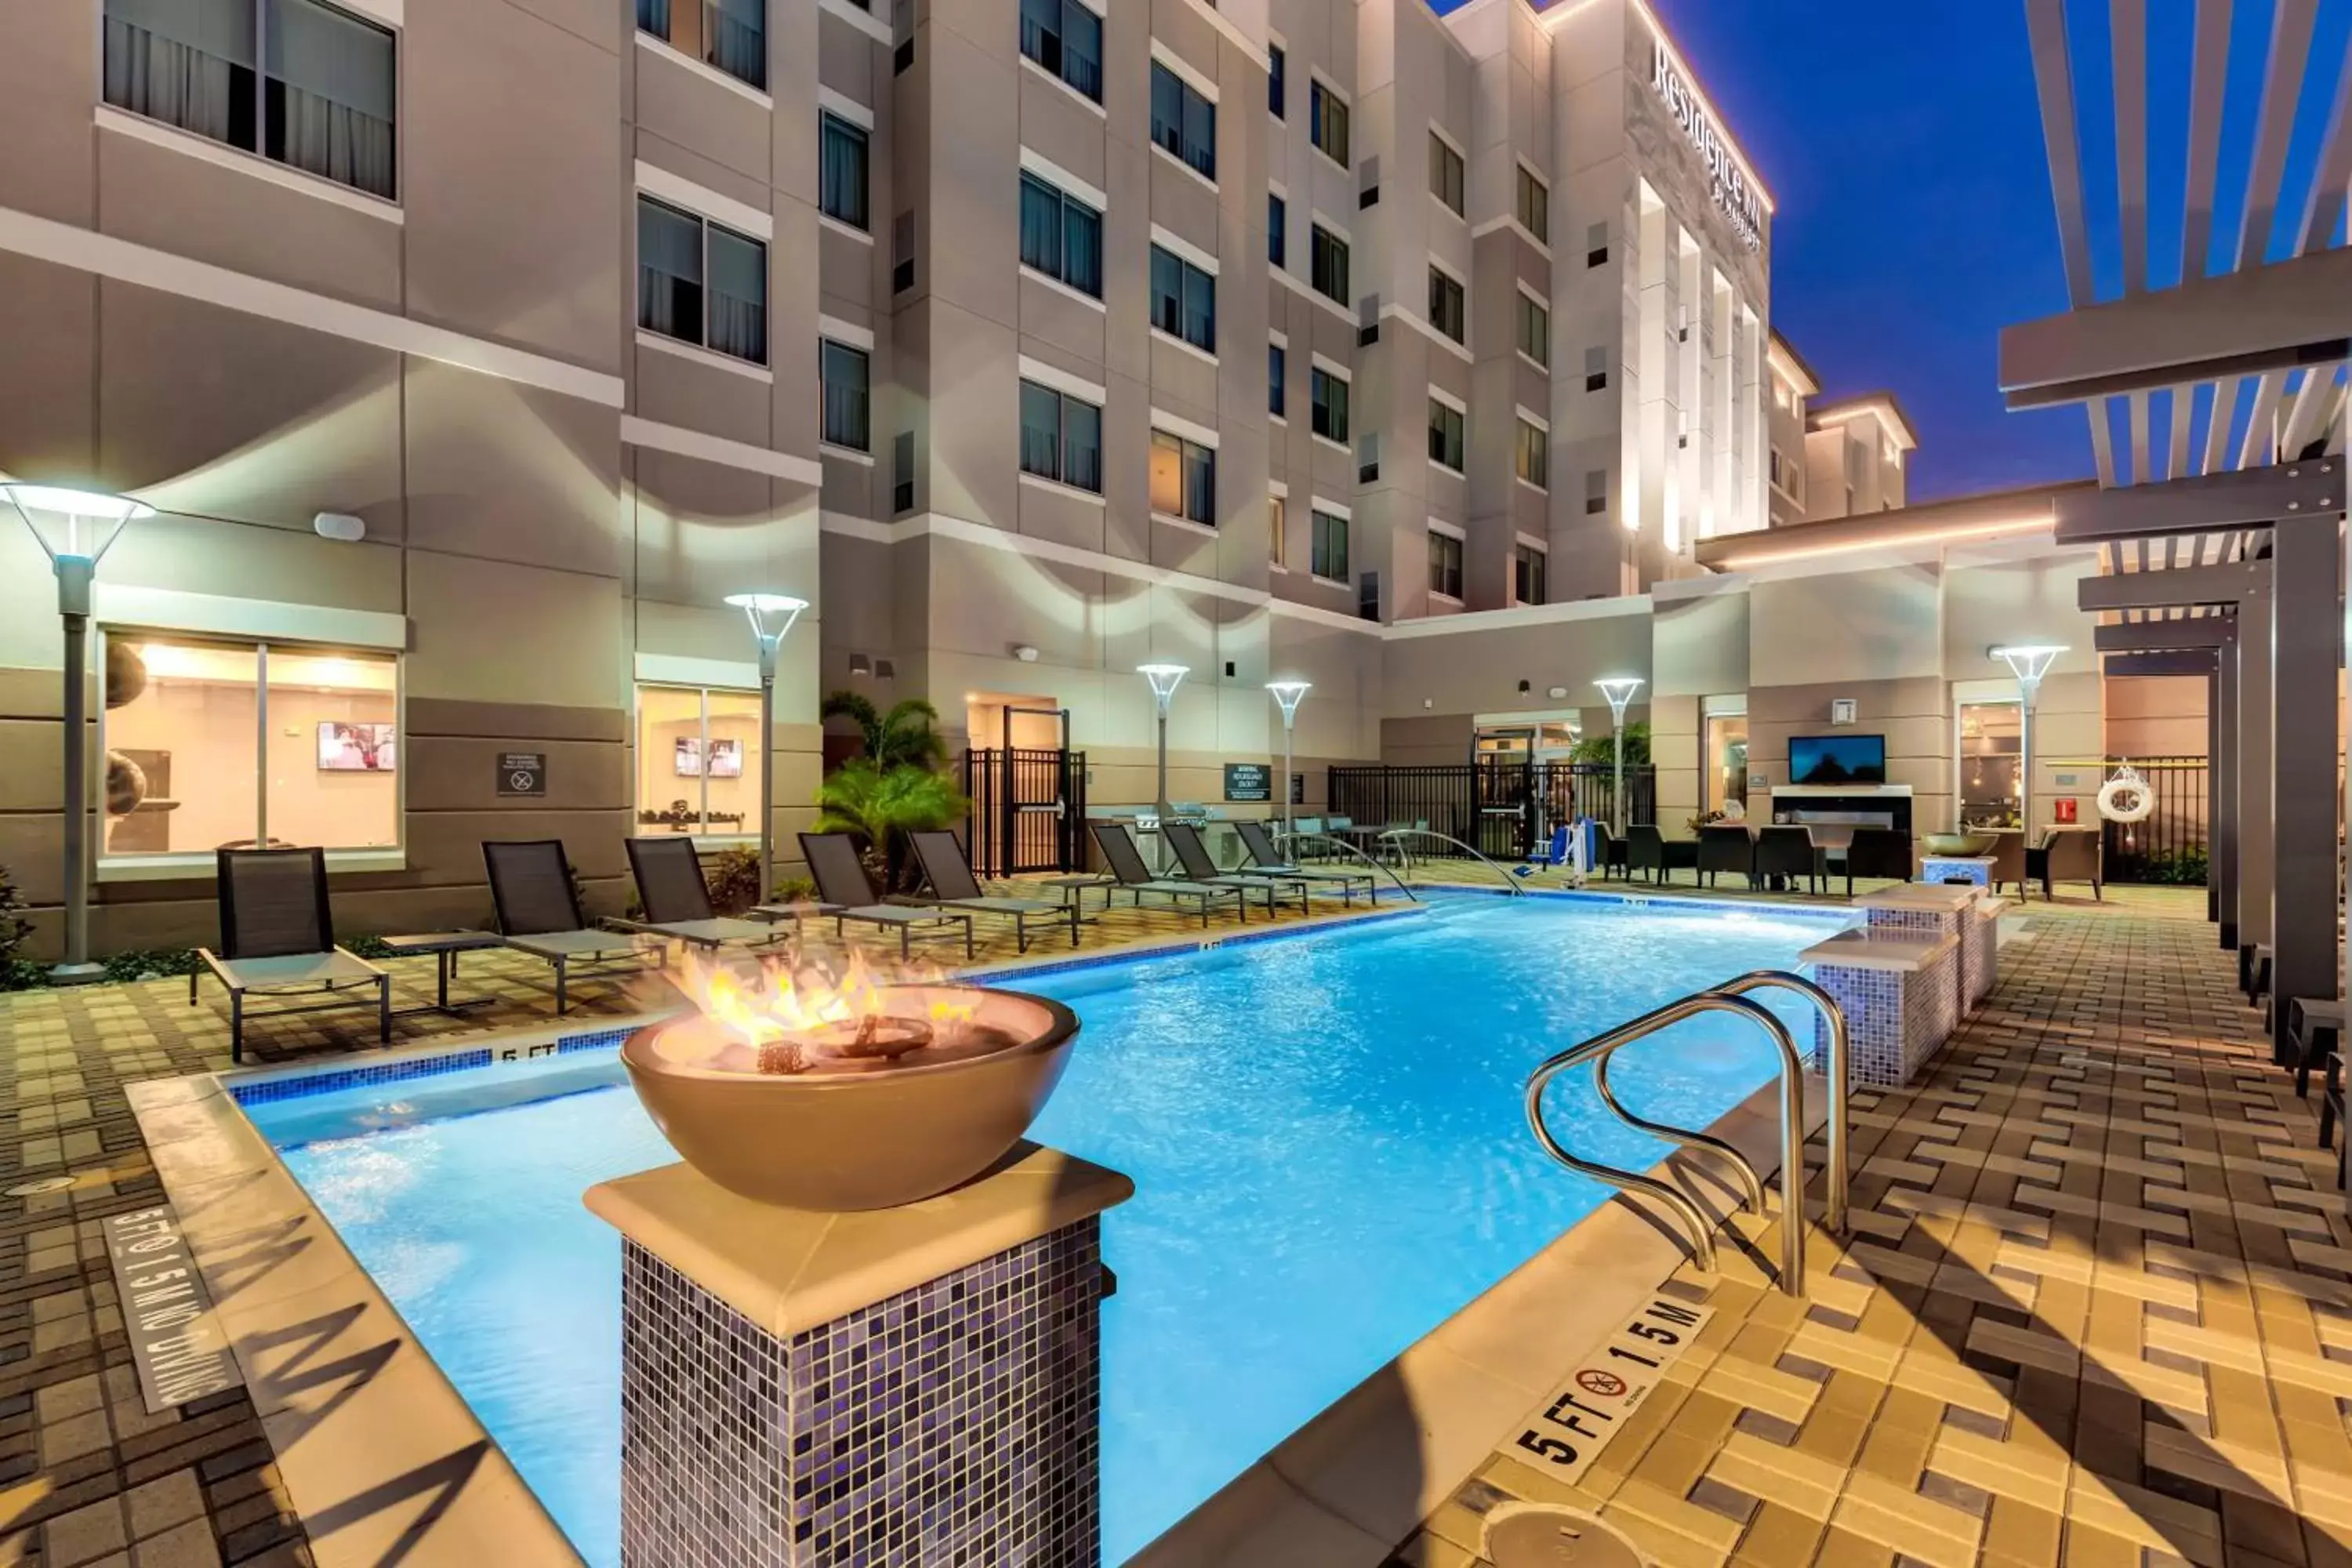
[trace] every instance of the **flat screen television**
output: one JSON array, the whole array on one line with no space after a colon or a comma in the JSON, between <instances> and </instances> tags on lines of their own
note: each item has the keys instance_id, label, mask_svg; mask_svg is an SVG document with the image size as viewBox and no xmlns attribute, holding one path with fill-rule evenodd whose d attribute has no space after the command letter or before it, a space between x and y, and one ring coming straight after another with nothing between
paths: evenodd
<instances>
[{"instance_id":1,"label":"flat screen television","mask_svg":"<svg viewBox=\"0 0 2352 1568\"><path fill-rule=\"evenodd\" d=\"M321 771L392 771L395 766L396 732L394 724L331 721L320 721L317 726L317 767Z\"/></svg>"},{"instance_id":2,"label":"flat screen television","mask_svg":"<svg viewBox=\"0 0 2352 1568\"><path fill-rule=\"evenodd\" d=\"M1790 781L1794 785L1878 785L1886 783L1885 736L1880 734L1793 736L1790 742Z\"/></svg>"}]
</instances>

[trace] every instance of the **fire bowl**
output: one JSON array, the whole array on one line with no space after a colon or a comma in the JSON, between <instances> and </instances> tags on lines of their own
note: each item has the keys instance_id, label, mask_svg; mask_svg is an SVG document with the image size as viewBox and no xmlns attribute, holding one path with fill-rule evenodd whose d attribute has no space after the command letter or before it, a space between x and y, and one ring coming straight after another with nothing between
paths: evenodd
<instances>
[{"instance_id":1,"label":"fire bowl","mask_svg":"<svg viewBox=\"0 0 2352 1568\"><path fill-rule=\"evenodd\" d=\"M1024 994L953 984L883 986L878 1013L747 1042L729 1026L700 1013L639 1028L625 1040L620 1054L639 1100L674 1148L696 1170L733 1193L761 1202L802 1210L841 1211L885 1208L935 1195L983 1173L1022 1137L1059 1081L1079 1026L1074 1013L1057 1002Z\"/></svg>"},{"instance_id":2,"label":"fire bowl","mask_svg":"<svg viewBox=\"0 0 2352 1568\"><path fill-rule=\"evenodd\" d=\"M1958 857L1976 857L1987 854L1993 848L1997 841L1996 835L1979 832L1961 832L1946 834L1930 833L1922 837L1927 852L1933 855Z\"/></svg>"}]
</instances>

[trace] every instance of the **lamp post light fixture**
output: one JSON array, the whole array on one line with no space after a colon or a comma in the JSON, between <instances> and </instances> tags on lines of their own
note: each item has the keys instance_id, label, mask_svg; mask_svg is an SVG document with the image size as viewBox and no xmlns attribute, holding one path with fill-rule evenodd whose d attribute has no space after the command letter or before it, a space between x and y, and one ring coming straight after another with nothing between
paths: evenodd
<instances>
[{"instance_id":1,"label":"lamp post light fixture","mask_svg":"<svg viewBox=\"0 0 2352 1568\"><path fill-rule=\"evenodd\" d=\"M1625 713L1634 693L1644 682L1642 677L1601 678L1596 683L1601 689L1612 712L1612 734L1614 760L1612 837L1622 838L1625 831L1624 775L1624 733Z\"/></svg>"},{"instance_id":2,"label":"lamp post light fixture","mask_svg":"<svg viewBox=\"0 0 2352 1568\"><path fill-rule=\"evenodd\" d=\"M130 498L59 487L11 483L0 487L50 560L58 584L58 606L64 632L63 775L63 847L65 894L65 956L50 973L57 984L82 984L102 977L103 967L89 962L88 950L89 844L87 641L98 563L131 520L152 515L153 508Z\"/></svg>"},{"instance_id":3,"label":"lamp post light fixture","mask_svg":"<svg viewBox=\"0 0 2352 1568\"><path fill-rule=\"evenodd\" d=\"M1286 845L1295 830L1291 784L1294 752L1295 715L1304 696L1311 688L1311 682L1292 679L1267 682L1266 689L1279 706L1283 716L1285 739L1285 768L1281 784L1283 795L1283 814Z\"/></svg>"},{"instance_id":4,"label":"lamp post light fixture","mask_svg":"<svg viewBox=\"0 0 2352 1568\"><path fill-rule=\"evenodd\" d=\"M774 772L772 750L776 668L781 643L809 604L803 598L774 593L754 592L726 596L726 605L744 610L758 644L761 695L759 763L761 770L761 878L758 902L764 904L774 896Z\"/></svg>"},{"instance_id":5,"label":"lamp post light fixture","mask_svg":"<svg viewBox=\"0 0 2352 1568\"><path fill-rule=\"evenodd\" d=\"M1992 647L1987 656L2007 664L2020 685L2020 738L2019 790L2021 831L2030 837L2032 832L2031 809L2032 766L2032 713L2042 680L2057 657L2069 650L2063 645L2021 644Z\"/></svg>"},{"instance_id":6,"label":"lamp post light fixture","mask_svg":"<svg viewBox=\"0 0 2352 1568\"><path fill-rule=\"evenodd\" d=\"M1156 811L1163 821L1173 815L1169 795L1167 773L1168 723L1173 692L1189 670L1189 667L1170 663L1146 663L1136 668L1149 682L1156 701L1158 734Z\"/></svg>"}]
</instances>

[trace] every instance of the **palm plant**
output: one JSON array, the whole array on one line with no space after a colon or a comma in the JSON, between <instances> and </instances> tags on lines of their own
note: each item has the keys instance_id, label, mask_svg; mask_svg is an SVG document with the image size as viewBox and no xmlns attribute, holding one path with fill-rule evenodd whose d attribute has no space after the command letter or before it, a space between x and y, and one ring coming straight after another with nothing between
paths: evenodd
<instances>
[{"instance_id":1,"label":"palm plant","mask_svg":"<svg viewBox=\"0 0 2352 1568\"><path fill-rule=\"evenodd\" d=\"M866 756L850 761L822 781L818 793L817 831L854 833L864 839L863 858L877 886L887 891L894 886L895 847L906 833L950 826L969 811L970 802L948 777L927 767L906 764L884 768Z\"/></svg>"},{"instance_id":2,"label":"palm plant","mask_svg":"<svg viewBox=\"0 0 2352 1568\"><path fill-rule=\"evenodd\" d=\"M1572 761L1579 764L1612 764L1616 757L1612 732L1586 735L1577 742L1571 754ZM1651 761L1651 727L1647 721L1637 721L1625 725L1623 760L1628 766L1647 765Z\"/></svg>"},{"instance_id":3,"label":"palm plant","mask_svg":"<svg viewBox=\"0 0 2352 1568\"><path fill-rule=\"evenodd\" d=\"M827 696L821 708L822 718L845 717L856 724L862 735L865 757L884 770L907 763L933 769L947 761L947 742L937 728L940 721L937 709L925 699L906 699L884 712L861 693L843 689Z\"/></svg>"}]
</instances>

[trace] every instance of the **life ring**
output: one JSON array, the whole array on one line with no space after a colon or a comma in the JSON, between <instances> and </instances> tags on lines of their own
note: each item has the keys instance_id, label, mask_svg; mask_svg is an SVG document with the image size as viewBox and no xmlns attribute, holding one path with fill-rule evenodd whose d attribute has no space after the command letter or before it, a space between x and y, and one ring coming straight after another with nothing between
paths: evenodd
<instances>
[{"instance_id":1,"label":"life ring","mask_svg":"<svg viewBox=\"0 0 2352 1568\"><path fill-rule=\"evenodd\" d=\"M2156 795L2151 785L2126 763L2099 791L2096 803L2101 815L2106 820L2128 824L2143 821L2152 815L2156 805Z\"/></svg>"}]
</instances>

